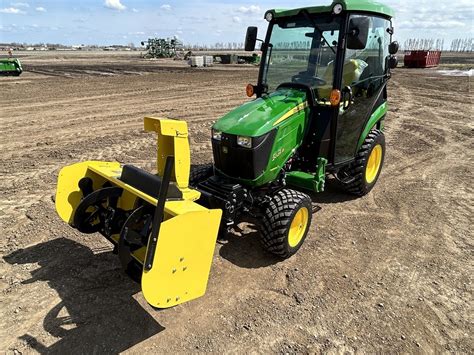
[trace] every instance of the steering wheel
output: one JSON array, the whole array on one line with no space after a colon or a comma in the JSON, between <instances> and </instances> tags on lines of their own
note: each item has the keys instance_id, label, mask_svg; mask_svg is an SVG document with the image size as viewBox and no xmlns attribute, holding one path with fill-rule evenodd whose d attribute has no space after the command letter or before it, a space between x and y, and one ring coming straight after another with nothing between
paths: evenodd
<instances>
[{"instance_id":1,"label":"steering wheel","mask_svg":"<svg viewBox=\"0 0 474 355\"><path fill-rule=\"evenodd\" d=\"M297 83L305 83L310 85L311 86L321 86L326 85L327 81L317 76L311 76L300 73L292 77L292 82Z\"/></svg>"}]
</instances>

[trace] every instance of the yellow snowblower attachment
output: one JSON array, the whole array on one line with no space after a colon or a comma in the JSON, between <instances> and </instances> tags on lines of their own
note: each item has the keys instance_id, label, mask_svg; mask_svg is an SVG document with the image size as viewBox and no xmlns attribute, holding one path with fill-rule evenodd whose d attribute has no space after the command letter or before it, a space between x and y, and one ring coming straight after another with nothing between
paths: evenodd
<instances>
[{"instance_id":1,"label":"yellow snowblower attachment","mask_svg":"<svg viewBox=\"0 0 474 355\"><path fill-rule=\"evenodd\" d=\"M64 167L59 174L56 198L56 209L62 219L83 233L100 233L113 243L124 270L135 279L140 280L145 299L154 307L167 308L200 297L205 293L222 213L221 209L208 209L195 202L201 194L188 186L190 167L190 154L187 125L184 121L145 117L145 131L155 131L158 135L157 175L152 174L131 165L122 165L116 162L87 161Z\"/></svg>"}]
</instances>

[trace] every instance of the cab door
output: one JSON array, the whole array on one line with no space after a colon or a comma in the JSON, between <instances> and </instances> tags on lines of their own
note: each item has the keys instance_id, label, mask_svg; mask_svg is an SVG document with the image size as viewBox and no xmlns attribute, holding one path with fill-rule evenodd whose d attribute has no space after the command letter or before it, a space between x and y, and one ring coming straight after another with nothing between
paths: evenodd
<instances>
[{"instance_id":1,"label":"cab door","mask_svg":"<svg viewBox=\"0 0 474 355\"><path fill-rule=\"evenodd\" d=\"M365 48L359 50L345 49L342 80L342 98L337 123L335 153L335 164L342 164L353 159L356 153L358 141L371 114L382 104L386 101L387 66L388 48L390 41L390 34L391 24L389 20L375 16L352 14L350 18L363 16L369 18L370 23L368 37Z\"/></svg>"}]
</instances>

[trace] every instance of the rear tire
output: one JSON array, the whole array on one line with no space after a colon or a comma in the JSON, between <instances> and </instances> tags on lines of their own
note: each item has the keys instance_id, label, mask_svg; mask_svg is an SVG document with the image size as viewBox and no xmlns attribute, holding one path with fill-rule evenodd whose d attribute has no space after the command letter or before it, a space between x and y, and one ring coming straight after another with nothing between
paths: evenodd
<instances>
[{"instance_id":1,"label":"rear tire","mask_svg":"<svg viewBox=\"0 0 474 355\"><path fill-rule=\"evenodd\" d=\"M383 166L385 151L385 140L384 135L379 129L375 129L370 132L357 153L355 161L350 167L347 173L353 180L344 186L344 187L348 192L357 196L362 196L367 194L375 186Z\"/></svg>"},{"instance_id":2,"label":"rear tire","mask_svg":"<svg viewBox=\"0 0 474 355\"><path fill-rule=\"evenodd\" d=\"M298 191L289 189L284 189L277 192L265 209L263 216L263 222L261 226L261 242L266 250L284 259L288 258L297 252L303 243L307 235L311 223L312 211L312 206L310 196Z\"/></svg>"},{"instance_id":3,"label":"rear tire","mask_svg":"<svg viewBox=\"0 0 474 355\"><path fill-rule=\"evenodd\" d=\"M190 170L189 185L192 187L196 187L200 182L204 181L210 177L214 174L213 165L214 164L204 164L200 165L192 165Z\"/></svg>"}]
</instances>

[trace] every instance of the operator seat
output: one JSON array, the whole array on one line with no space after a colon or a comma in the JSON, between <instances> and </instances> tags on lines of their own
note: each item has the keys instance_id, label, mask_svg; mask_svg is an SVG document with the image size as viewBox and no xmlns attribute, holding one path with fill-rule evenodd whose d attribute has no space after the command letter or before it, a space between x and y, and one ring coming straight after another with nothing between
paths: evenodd
<instances>
[{"instance_id":1,"label":"operator seat","mask_svg":"<svg viewBox=\"0 0 474 355\"><path fill-rule=\"evenodd\" d=\"M350 59L345 61L344 65L342 87L351 86L355 82L359 81L360 78L365 70L369 66L366 62L360 59ZM328 65L322 78L326 81L326 85L318 88L319 99L324 99L329 100L331 89L332 91L332 81L334 69L334 61L331 61Z\"/></svg>"}]
</instances>

